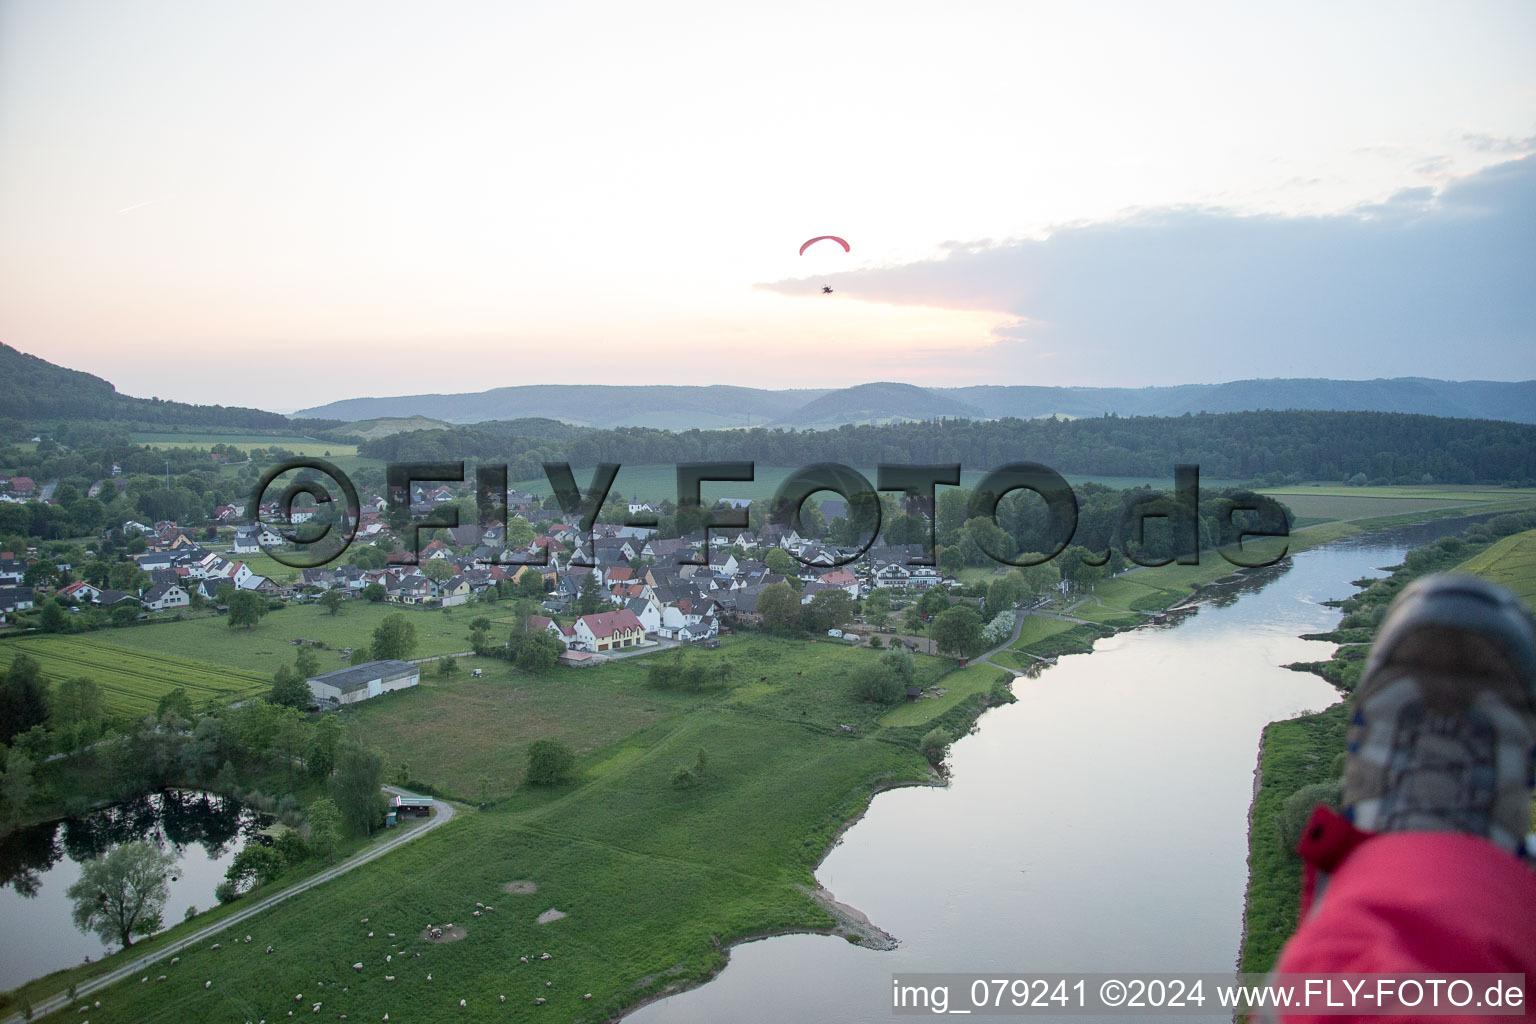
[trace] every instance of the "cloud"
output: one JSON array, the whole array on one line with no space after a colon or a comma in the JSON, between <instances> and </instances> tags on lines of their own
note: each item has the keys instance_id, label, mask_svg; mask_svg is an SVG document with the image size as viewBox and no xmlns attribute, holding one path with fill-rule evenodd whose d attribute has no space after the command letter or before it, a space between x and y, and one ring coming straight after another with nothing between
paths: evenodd
<instances>
[{"instance_id":1,"label":"cloud","mask_svg":"<svg viewBox=\"0 0 1536 1024\"><path fill-rule=\"evenodd\" d=\"M1145 385L1280 376L1530 379L1536 373L1536 158L1507 161L1434 188L1408 189L1345 213L1322 216L1253 216L1210 207L1178 207L1144 211L1112 222L1062 227L1041 240L945 245L938 259L829 277L840 296L872 302L999 313L988 369L1005 382ZM787 281L759 286L791 294L803 293L804 281Z\"/></svg>"}]
</instances>

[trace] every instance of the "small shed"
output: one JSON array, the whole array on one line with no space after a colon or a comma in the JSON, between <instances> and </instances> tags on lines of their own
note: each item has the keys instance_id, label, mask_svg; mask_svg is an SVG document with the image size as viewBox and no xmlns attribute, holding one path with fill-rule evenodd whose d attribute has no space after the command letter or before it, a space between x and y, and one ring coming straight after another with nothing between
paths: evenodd
<instances>
[{"instance_id":1,"label":"small shed","mask_svg":"<svg viewBox=\"0 0 1536 1024\"><path fill-rule=\"evenodd\" d=\"M430 815L434 802L434 797L407 793L400 793L392 797L390 801L390 807L397 817L425 817Z\"/></svg>"},{"instance_id":2,"label":"small shed","mask_svg":"<svg viewBox=\"0 0 1536 1024\"><path fill-rule=\"evenodd\" d=\"M364 663L309 677L307 682L317 702L321 704L342 705L353 704L384 693L417 685L419 681L419 667L397 659Z\"/></svg>"}]
</instances>

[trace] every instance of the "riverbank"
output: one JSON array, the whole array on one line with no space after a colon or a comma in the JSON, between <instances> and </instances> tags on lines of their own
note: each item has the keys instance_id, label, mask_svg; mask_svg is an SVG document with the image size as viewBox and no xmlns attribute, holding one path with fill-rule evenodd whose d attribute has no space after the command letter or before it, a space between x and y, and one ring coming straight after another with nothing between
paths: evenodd
<instances>
[{"instance_id":1,"label":"riverbank","mask_svg":"<svg viewBox=\"0 0 1536 1024\"><path fill-rule=\"evenodd\" d=\"M1241 972L1264 973L1273 967L1281 947L1296 927L1302 864L1282 838L1282 823L1308 811L1290 798L1304 787L1333 785L1340 778L1348 719L1347 699L1358 680L1378 622L1390 602L1407 583L1420 576L1445 571L1472 573L1492 578L1530 600L1536 592L1536 557L1536 529L1501 537L1481 524L1473 524L1459 536L1451 536L1410 551L1403 564L1383 579L1357 581L1358 593L1339 602L1346 614L1335 631L1306 637L1338 644L1327 661L1293 664L1292 668L1317 674L1335 687L1344 700L1320 712L1270 724L1263 733L1257 764L1254 800L1250 809L1249 882L1245 898L1243 935L1237 960ZM1528 512L1519 518L1527 525L1536 525Z\"/></svg>"}]
</instances>

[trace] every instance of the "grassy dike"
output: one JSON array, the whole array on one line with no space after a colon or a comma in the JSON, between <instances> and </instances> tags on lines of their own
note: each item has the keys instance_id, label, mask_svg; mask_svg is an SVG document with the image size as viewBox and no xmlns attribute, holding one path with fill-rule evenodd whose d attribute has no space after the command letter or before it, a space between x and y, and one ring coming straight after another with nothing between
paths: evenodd
<instances>
[{"instance_id":1,"label":"grassy dike","mask_svg":"<svg viewBox=\"0 0 1536 1024\"><path fill-rule=\"evenodd\" d=\"M1303 786L1336 781L1349 717L1347 700L1321 712L1271 724L1265 729L1260 748L1258 777L1250 813L1249 878L1239 970L1260 973L1270 970L1297 923L1302 864L1296 854L1282 843L1278 822L1288 798ZM1388 606L1405 585L1419 576L1445 571L1482 575L1512 589L1531 604L1536 596L1536 530L1529 530L1497 540L1444 540L1414 551L1392 575L1366 583L1360 593L1340 603L1346 614L1336 631L1307 637L1340 644L1329 661L1292 665L1299 670L1316 672L1348 695L1358 682L1371 641Z\"/></svg>"}]
</instances>

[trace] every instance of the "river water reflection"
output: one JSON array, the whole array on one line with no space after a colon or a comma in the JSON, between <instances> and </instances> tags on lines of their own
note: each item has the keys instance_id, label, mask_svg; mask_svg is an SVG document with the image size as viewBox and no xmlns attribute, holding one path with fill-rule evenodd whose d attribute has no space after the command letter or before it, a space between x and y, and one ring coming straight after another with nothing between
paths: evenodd
<instances>
[{"instance_id":1,"label":"river water reflection","mask_svg":"<svg viewBox=\"0 0 1536 1024\"><path fill-rule=\"evenodd\" d=\"M244 808L239 802L210 793L174 790L104 807L86 815L22 828L0 840L0 990L10 989L40 975L102 956L108 949L94 934L82 933L73 926L66 888L79 878L81 863L123 843L141 839L156 842L178 856L164 913L166 926L179 922L189 905L205 910L217 904L213 892L240 847L271 819Z\"/></svg>"},{"instance_id":2,"label":"river water reflection","mask_svg":"<svg viewBox=\"0 0 1536 1024\"><path fill-rule=\"evenodd\" d=\"M1018 703L987 712L978 732L953 745L950 787L901 789L880 795L816 873L823 885L901 941L892 952L875 952L824 936L783 936L737 947L720 977L696 990L648 1005L625 1019L636 1024L736 1021L887 1021L894 972L1233 971L1239 945L1246 874L1247 823L1259 737L1266 723L1336 702L1339 694L1319 677L1282 668L1283 664L1327 658L1333 645L1298 638L1335 627L1341 613L1320 603L1354 594L1350 582L1401 561L1408 548L1465 526L1463 522L1396 531L1307 551L1233 585L1208 589L1195 615L1099 641L1093 654L1066 656L1035 679L1017 680Z\"/></svg>"}]
</instances>

